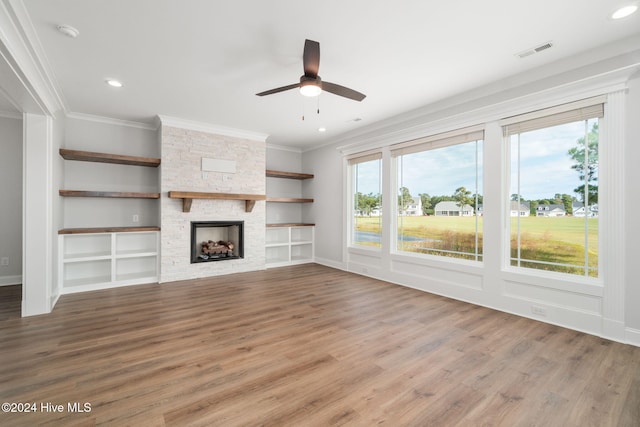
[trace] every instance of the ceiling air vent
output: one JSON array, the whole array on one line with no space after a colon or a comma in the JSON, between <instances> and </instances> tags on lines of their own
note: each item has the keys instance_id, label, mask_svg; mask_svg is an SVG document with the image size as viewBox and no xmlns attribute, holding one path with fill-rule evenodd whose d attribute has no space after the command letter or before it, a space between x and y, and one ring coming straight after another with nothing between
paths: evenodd
<instances>
[{"instance_id":1,"label":"ceiling air vent","mask_svg":"<svg viewBox=\"0 0 640 427\"><path fill-rule=\"evenodd\" d=\"M519 58L524 58L540 52L548 49L552 47L554 43L550 42L546 43L536 47L525 50L516 54Z\"/></svg>"}]
</instances>

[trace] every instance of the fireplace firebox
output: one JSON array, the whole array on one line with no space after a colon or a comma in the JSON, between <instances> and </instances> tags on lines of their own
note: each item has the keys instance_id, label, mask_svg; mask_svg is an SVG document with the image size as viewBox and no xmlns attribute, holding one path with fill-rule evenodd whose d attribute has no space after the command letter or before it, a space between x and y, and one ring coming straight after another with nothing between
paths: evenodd
<instances>
[{"instance_id":1,"label":"fireplace firebox","mask_svg":"<svg viewBox=\"0 0 640 427\"><path fill-rule=\"evenodd\" d=\"M239 259L244 257L244 238L243 233L244 221L195 221L191 223L191 263L195 263Z\"/></svg>"}]
</instances>

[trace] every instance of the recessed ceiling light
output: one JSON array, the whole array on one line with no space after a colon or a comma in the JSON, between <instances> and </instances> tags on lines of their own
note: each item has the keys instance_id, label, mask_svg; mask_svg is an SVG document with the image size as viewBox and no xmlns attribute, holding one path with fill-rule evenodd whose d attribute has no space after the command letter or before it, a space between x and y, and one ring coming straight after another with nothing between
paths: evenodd
<instances>
[{"instance_id":1,"label":"recessed ceiling light","mask_svg":"<svg viewBox=\"0 0 640 427\"><path fill-rule=\"evenodd\" d=\"M76 38L79 34L79 31L75 28L71 26L67 25L57 25L57 30L61 33L67 36L72 38Z\"/></svg>"},{"instance_id":2,"label":"recessed ceiling light","mask_svg":"<svg viewBox=\"0 0 640 427\"><path fill-rule=\"evenodd\" d=\"M112 79L107 79L106 82L108 85L116 88L120 88L124 86L123 85L120 81Z\"/></svg>"},{"instance_id":3,"label":"recessed ceiling light","mask_svg":"<svg viewBox=\"0 0 640 427\"><path fill-rule=\"evenodd\" d=\"M320 127L319 129L318 127L318 132L325 132L326 130L326 128L324 127Z\"/></svg>"},{"instance_id":4,"label":"recessed ceiling light","mask_svg":"<svg viewBox=\"0 0 640 427\"><path fill-rule=\"evenodd\" d=\"M611 18L614 19L621 19L626 17L634 13L638 10L638 5L636 4L629 4L618 9L611 14Z\"/></svg>"}]
</instances>

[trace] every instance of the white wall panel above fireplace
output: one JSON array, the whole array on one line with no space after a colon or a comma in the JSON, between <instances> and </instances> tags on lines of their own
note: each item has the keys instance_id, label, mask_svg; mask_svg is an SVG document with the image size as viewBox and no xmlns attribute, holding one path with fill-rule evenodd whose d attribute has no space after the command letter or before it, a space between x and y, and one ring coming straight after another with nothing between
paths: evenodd
<instances>
[{"instance_id":1,"label":"white wall panel above fireplace","mask_svg":"<svg viewBox=\"0 0 640 427\"><path fill-rule=\"evenodd\" d=\"M204 172L236 173L236 161L211 158L202 157L201 162L201 170Z\"/></svg>"}]
</instances>

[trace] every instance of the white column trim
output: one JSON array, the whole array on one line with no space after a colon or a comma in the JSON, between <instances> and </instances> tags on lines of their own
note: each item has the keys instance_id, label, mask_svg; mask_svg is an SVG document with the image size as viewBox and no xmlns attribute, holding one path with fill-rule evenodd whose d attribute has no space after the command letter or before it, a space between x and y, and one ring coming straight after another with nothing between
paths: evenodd
<instances>
[{"instance_id":1,"label":"white column trim","mask_svg":"<svg viewBox=\"0 0 640 427\"><path fill-rule=\"evenodd\" d=\"M22 277L23 281L22 316L28 316L49 313L55 300L51 298L53 285L53 202L51 184L53 180L53 157L52 153L53 135L53 122L50 116L24 113L23 120L23 249Z\"/></svg>"},{"instance_id":2,"label":"white column trim","mask_svg":"<svg viewBox=\"0 0 640 427\"><path fill-rule=\"evenodd\" d=\"M608 94L605 110L605 116L600 130L601 134L601 143L599 149L599 165L601 172L599 176L599 197L600 225L599 236L600 246L599 251L600 259L606 258L606 263L600 262L600 273L604 283L604 291L602 313L602 332L603 336L624 342L625 332L624 326L625 312L625 258L624 254L625 242L624 224L626 215L625 208L625 197L627 193L625 182L625 90L618 90Z\"/></svg>"}]
</instances>

